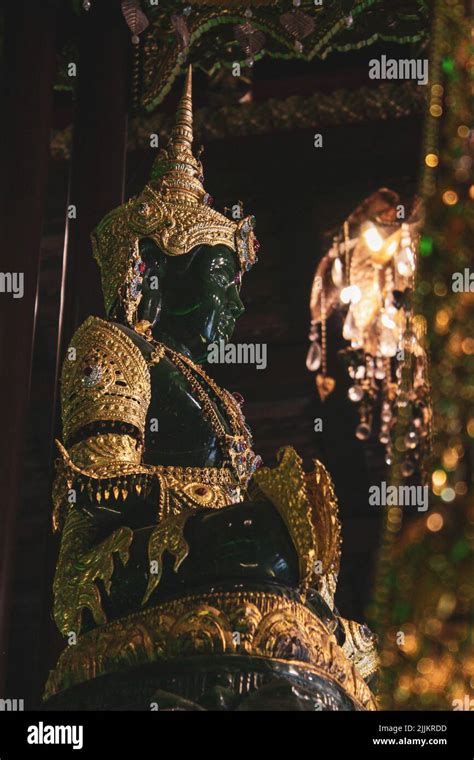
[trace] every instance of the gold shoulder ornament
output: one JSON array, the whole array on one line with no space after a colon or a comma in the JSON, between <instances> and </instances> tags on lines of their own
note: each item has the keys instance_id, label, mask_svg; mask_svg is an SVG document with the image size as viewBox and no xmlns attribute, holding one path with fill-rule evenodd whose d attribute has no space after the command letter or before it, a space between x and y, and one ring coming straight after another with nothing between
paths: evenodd
<instances>
[{"instance_id":1,"label":"gold shoulder ornament","mask_svg":"<svg viewBox=\"0 0 474 760\"><path fill-rule=\"evenodd\" d=\"M57 463L57 472L53 488L53 525L56 530L60 523L60 509L73 482L83 475L82 488L87 488L92 495L91 477L97 474L103 476L122 475L123 479L116 480L103 490L105 499L109 498L110 491L124 490L126 477L134 474L145 475L147 470L141 467L146 416L151 396L150 377L147 363L139 349L118 325L96 317L89 317L78 329L72 339L64 361L61 379L61 397L63 432L66 448L58 442L60 457Z\"/></svg>"},{"instance_id":2,"label":"gold shoulder ornament","mask_svg":"<svg viewBox=\"0 0 474 760\"><path fill-rule=\"evenodd\" d=\"M117 325L96 317L89 317L79 328L71 341L63 367L61 382L63 432L66 443L76 433L89 424L100 421L119 421L130 425L136 429L138 439L143 441L146 416L151 396L150 377L147 364L139 348Z\"/></svg>"}]
</instances>

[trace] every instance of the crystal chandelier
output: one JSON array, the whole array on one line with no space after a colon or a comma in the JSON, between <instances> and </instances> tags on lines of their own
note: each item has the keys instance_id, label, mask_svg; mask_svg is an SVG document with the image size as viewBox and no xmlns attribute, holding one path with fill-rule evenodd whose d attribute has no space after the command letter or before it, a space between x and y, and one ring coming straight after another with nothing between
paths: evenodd
<instances>
[{"instance_id":1,"label":"crystal chandelier","mask_svg":"<svg viewBox=\"0 0 474 760\"><path fill-rule=\"evenodd\" d=\"M426 325L423 317L414 315L412 301L415 281L421 207L416 200L408 214L396 193L386 189L380 189L364 201L344 222L334 236L331 248L318 265L313 282L310 303L311 319L310 344L306 362L308 370L316 372L316 385L322 401L334 390L335 380L327 374L327 319L336 310L342 315L342 336L348 345L339 354L352 382L348 390L348 398L358 407L359 421L355 433L358 439L366 441L376 436L385 449L385 460L388 465L392 464L394 439L398 450L405 451L400 473L407 478L419 470L428 447L431 419L426 353L423 345Z\"/></svg>"}]
</instances>

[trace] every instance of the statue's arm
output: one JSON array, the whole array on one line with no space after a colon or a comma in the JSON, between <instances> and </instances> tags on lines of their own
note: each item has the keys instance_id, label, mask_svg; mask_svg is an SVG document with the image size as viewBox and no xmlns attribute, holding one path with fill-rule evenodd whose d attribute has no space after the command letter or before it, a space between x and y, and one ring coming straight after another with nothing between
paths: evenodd
<instances>
[{"instance_id":1,"label":"statue's arm","mask_svg":"<svg viewBox=\"0 0 474 760\"><path fill-rule=\"evenodd\" d=\"M134 513L132 507L150 499L153 481L148 468L143 464L145 423L151 396L149 368L140 350L117 325L91 316L76 332L68 348L61 377L61 395L63 430L63 443L58 443L59 455L56 480L53 491L54 510L53 519L55 529L61 528L63 509L71 504L97 518L98 525L123 523L125 513Z\"/></svg>"},{"instance_id":2,"label":"statue's arm","mask_svg":"<svg viewBox=\"0 0 474 760\"><path fill-rule=\"evenodd\" d=\"M66 634L80 631L83 608L88 608L97 624L104 622L97 580L108 590L117 556L126 565L133 536L133 519L138 520L137 510L148 509L150 513L156 513L158 494L148 467L143 464L144 428L150 397L150 381L148 367L140 351L120 329L103 320L90 317L78 330L71 341L63 367L61 388L63 443L58 442L59 455L53 490L53 527L62 532L60 553L54 585L54 615L59 628Z\"/></svg>"}]
</instances>

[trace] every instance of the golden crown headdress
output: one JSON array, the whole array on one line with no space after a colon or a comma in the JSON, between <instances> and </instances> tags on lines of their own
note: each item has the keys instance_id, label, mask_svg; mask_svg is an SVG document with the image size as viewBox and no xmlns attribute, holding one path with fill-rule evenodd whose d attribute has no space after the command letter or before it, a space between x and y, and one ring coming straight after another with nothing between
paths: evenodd
<instances>
[{"instance_id":1,"label":"golden crown headdress","mask_svg":"<svg viewBox=\"0 0 474 760\"><path fill-rule=\"evenodd\" d=\"M257 261L258 242L254 234L255 219L251 215L236 222L211 208L212 200L203 185L203 169L200 160L193 155L192 66L187 72L183 94L179 103L174 126L167 146L159 152L154 162L150 180L141 193L123 205L107 214L94 230L91 237L94 256L100 266L106 311L110 313L118 297L124 305L128 322L133 326L141 296L140 286L144 265L140 258L139 241L144 238L152 239L164 253L170 256L183 255L199 245L225 245L236 252L242 273L246 271Z\"/></svg>"}]
</instances>

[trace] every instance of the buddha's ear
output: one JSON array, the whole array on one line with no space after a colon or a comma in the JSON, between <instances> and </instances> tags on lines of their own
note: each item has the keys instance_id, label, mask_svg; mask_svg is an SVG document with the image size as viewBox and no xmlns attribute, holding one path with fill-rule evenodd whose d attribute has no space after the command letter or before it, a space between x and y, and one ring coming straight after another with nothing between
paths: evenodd
<instances>
[{"instance_id":1,"label":"buddha's ear","mask_svg":"<svg viewBox=\"0 0 474 760\"><path fill-rule=\"evenodd\" d=\"M167 256L157 245L154 241L149 238L144 238L139 241L139 250L142 261L146 264L147 268L158 270L159 275L163 276L166 270L167 260Z\"/></svg>"},{"instance_id":2,"label":"buddha's ear","mask_svg":"<svg viewBox=\"0 0 474 760\"><path fill-rule=\"evenodd\" d=\"M145 265L141 289L142 294L137 312L137 321L144 320L148 321L152 325L156 324L159 320L162 306L164 285L168 263L168 257L164 253L152 240L145 238L139 242L140 257Z\"/></svg>"},{"instance_id":3,"label":"buddha's ear","mask_svg":"<svg viewBox=\"0 0 474 760\"><path fill-rule=\"evenodd\" d=\"M163 295L164 282L166 275L168 257L161 250L151 239L145 238L138 241L138 250L140 257L137 263L139 267L138 272L135 268L132 274L138 285L132 282L138 290L138 294L130 299L131 282L124 283L108 314L110 319L131 327L138 321L146 320L155 325L159 317ZM134 300L139 303L134 305Z\"/></svg>"}]
</instances>

